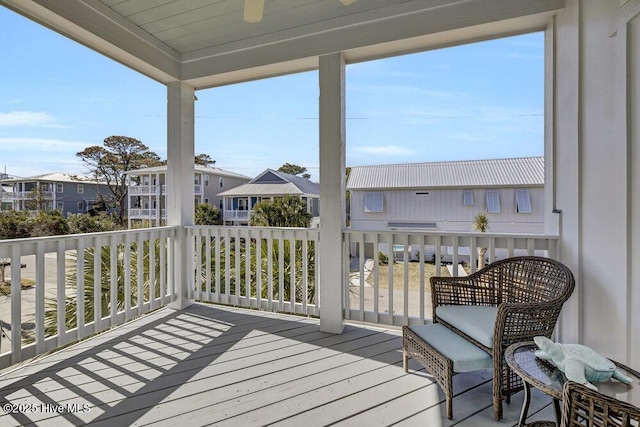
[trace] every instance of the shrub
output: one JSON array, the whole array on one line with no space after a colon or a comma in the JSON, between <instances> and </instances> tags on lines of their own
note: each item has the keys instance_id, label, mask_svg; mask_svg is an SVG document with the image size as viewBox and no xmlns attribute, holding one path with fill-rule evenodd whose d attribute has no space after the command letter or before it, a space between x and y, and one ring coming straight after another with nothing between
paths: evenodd
<instances>
[{"instance_id":1,"label":"shrub","mask_svg":"<svg viewBox=\"0 0 640 427\"><path fill-rule=\"evenodd\" d=\"M105 212L101 212L95 215L85 214L67 214L67 221L70 234L77 234L97 232L114 231L124 228L119 223L118 218L112 214L108 214Z\"/></svg>"},{"instance_id":2,"label":"shrub","mask_svg":"<svg viewBox=\"0 0 640 427\"><path fill-rule=\"evenodd\" d=\"M31 229L32 223L27 213L20 211L5 211L0 213L0 240L22 238L27 238L31 236Z\"/></svg>"},{"instance_id":3,"label":"shrub","mask_svg":"<svg viewBox=\"0 0 640 427\"><path fill-rule=\"evenodd\" d=\"M31 237L37 237L69 234L69 227L66 220L59 211L40 211L32 220Z\"/></svg>"},{"instance_id":4,"label":"shrub","mask_svg":"<svg viewBox=\"0 0 640 427\"><path fill-rule=\"evenodd\" d=\"M380 251L378 257L379 261L379 265L388 265L389 260L387 255L386 255L381 252Z\"/></svg>"}]
</instances>

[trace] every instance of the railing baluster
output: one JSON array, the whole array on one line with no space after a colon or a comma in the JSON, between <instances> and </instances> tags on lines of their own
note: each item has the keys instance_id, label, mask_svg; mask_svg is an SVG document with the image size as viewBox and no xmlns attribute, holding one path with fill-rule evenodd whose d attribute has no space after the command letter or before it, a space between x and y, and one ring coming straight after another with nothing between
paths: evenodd
<instances>
[{"instance_id":1,"label":"railing baluster","mask_svg":"<svg viewBox=\"0 0 640 427\"><path fill-rule=\"evenodd\" d=\"M279 310L284 311L284 285L285 281L284 266L284 237L281 231L278 234L278 269L279 299L278 297L279 305Z\"/></svg>"},{"instance_id":2,"label":"railing baluster","mask_svg":"<svg viewBox=\"0 0 640 427\"><path fill-rule=\"evenodd\" d=\"M296 310L296 294L297 290L296 283L296 254L295 250L296 242L295 236L292 232L292 235L289 240L289 256L290 278L290 287L289 291L290 295L290 302L291 306L290 311L295 314Z\"/></svg>"},{"instance_id":3,"label":"railing baluster","mask_svg":"<svg viewBox=\"0 0 640 427\"><path fill-rule=\"evenodd\" d=\"M234 229L234 243L235 265L235 304L240 304L240 298L241 294L240 290L241 280L241 262L242 246L239 229Z\"/></svg>"},{"instance_id":4,"label":"railing baluster","mask_svg":"<svg viewBox=\"0 0 640 427\"><path fill-rule=\"evenodd\" d=\"M36 265L35 278L36 283L35 286L35 313L36 353L39 354L45 351L45 315L45 244L41 239L36 246L36 252L35 261ZM84 318L84 303L82 306L82 312ZM85 301L79 298L77 303ZM81 272L84 270L78 270Z\"/></svg>"},{"instance_id":5,"label":"railing baluster","mask_svg":"<svg viewBox=\"0 0 640 427\"><path fill-rule=\"evenodd\" d=\"M12 266L11 271L11 320L11 364L15 364L22 360L22 351L21 349L22 339L21 335L22 313L21 274L21 245L19 243L12 245L10 262Z\"/></svg>"},{"instance_id":6,"label":"railing baluster","mask_svg":"<svg viewBox=\"0 0 640 427\"><path fill-rule=\"evenodd\" d=\"M374 272L374 305L373 309L375 318L377 322L380 322L379 301L380 284L379 269L380 262L379 251L380 236L377 232L374 235L374 266L373 264Z\"/></svg>"},{"instance_id":7,"label":"railing baluster","mask_svg":"<svg viewBox=\"0 0 640 427\"><path fill-rule=\"evenodd\" d=\"M425 258L425 248L426 244L425 237L427 236L421 235L419 238L419 273L420 271L419 294L420 303L419 306L419 314L420 324L425 324Z\"/></svg>"},{"instance_id":8,"label":"railing baluster","mask_svg":"<svg viewBox=\"0 0 640 427\"><path fill-rule=\"evenodd\" d=\"M309 267L308 260L308 233L309 232L305 231L301 242L302 248L302 311L304 314L308 314L308 281L309 277L308 272Z\"/></svg>"},{"instance_id":9,"label":"railing baluster","mask_svg":"<svg viewBox=\"0 0 640 427\"><path fill-rule=\"evenodd\" d=\"M256 278L256 300L258 308L262 308L262 234L259 228L256 232L256 261L255 265L256 271L255 270Z\"/></svg>"},{"instance_id":10,"label":"railing baluster","mask_svg":"<svg viewBox=\"0 0 640 427\"><path fill-rule=\"evenodd\" d=\"M143 294L144 272L144 242L142 233L138 233L136 241L136 262L137 272L136 276L137 294L137 315L143 314L143 305L144 299ZM186 266L183 268L187 268Z\"/></svg>"},{"instance_id":11,"label":"railing baluster","mask_svg":"<svg viewBox=\"0 0 640 427\"><path fill-rule=\"evenodd\" d=\"M152 230L149 237L149 263L148 261L149 269L149 288L150 310L154 310L157 306L156 287L156 232Z\"/></svg>"},{"instance_id":12,"label":"railing baluster","mask_svg":"<svg viewBox=\"0 0 640 427\"><path fill-rule=\"evenodd\" d=\"M268 285L268 303L269 307L273 307L273 231L269 229L267 237L267 263Z\"/></svg>"},{"instance_id":13,"label":"railing baluster","mask_svg":"<svg viewBox=\"0 0 640 427\"><path fill-rule=\"evenodd\" d=\"M66 240L59 240L55 242L57 247L56 254L56 278L57 285L56 289L57 309L57 337L58 347L66 344L65 333L66 335L66 303L65 280L65 250Z\"/></svg>"},{"instance_id":14,"label":"railing baluster","mask_svg":"<svg viewBox=\"0 0 640 427\"><path fill-rule=\"evenodd\" d=\"M394 312L394 295L393 291L394 287L394 278L393 278L395 259L395 253L393 248L395 235L391 234L389 240L388 246L388 250L390 255L388 265L388 304L389 324L393 324Z\"/></svg>"},{"instance_id":15,"label":"railing baluster","mask_svg":"<svg viewBox=\"0 0 640 427\"><path fill-rule=\"evenodd\" d=\"M116 322L118 299L118 273L117 269L118 251L117 252L118 247L116 239L116 235L111 235L109 240L110 266L110 311L110 326L113 326Z\"/></svg>"},{"instance_id":16,"label":"railing baluster","mask_svg":"<svg viewBox=\"0 0 640 427\"><path fill-rule=\"evenodd\" d=\"M188 235L189 247L193 247L195 237L195 244L193 257L189 259L194 259L195 267L195 276L193 281L195 289L192 291L191 285L189 288L189 293L194 293L188 297L201 300L202 298L202 239L200 233L190 229ZM191 273L192 269L189 270Z\"/></svg>"},{"instance_id":17,"label":"railing baluster","mask_svg":"<svg viewBox=\"0 0 640 427\"><path fill-rule=\"evenodd\" d=\"M403 282L403 308L404 324L408 324L409 308L409 257L409 253L408 249L409 245L408 238L408 234L405 234L403 243L404 247L403 252L403 271L404 275Z\"/></svg>"},{"instance_id":18,"label":"railing baluster","mask_svg":"<svg viewBox=\"0 0 640 427\"><path fill-rule=\"evenodd\" d=\"M211 301L211 286L212 282L211 273L211 242L212 238L211 233L211 229L209 228L205 230L205 276L205 297L206 301Z\"/></svg>"},{"instance_id":19,"label":"railing baluster","mask_svg":"<svg viewBox=\"0 0 640 427\"><path fill-rule=\"evenodd\" d=\"M76 252L76 299L77 333L76 337L78 340L83 338L86 336L85 325L85 292L84 257L85 239L80 237L77 241ZM38 312L38 308L36 308L36 317ZM36 350L38 354L40 352Z\"/></svg>"},{"instance_id":20,"label":"railing baluster","mask_svg":"<svg viewBox=\"0 0 640 427\"><path fill-rule=\"evenodd\" d=\"M124 247L122 257L124 264L124 318L128 320L133 317L133 313L131 310L131 234L127 233L124 237Z\"/></svg>"},{"instance_id":21,"label":"railing baluster","mask_svg":"<svg viewBox=\"0 0 640 427\"><path fill-rule=\"evenodd\" d=\"M245 298L245 304L247 307L251 307L252 284L251 277L251 251L252 239L251 230L248 230L247 235L245 239Z\"/></svg>"},{"instance_id":22,"label":"railing baluster","mask_svg":"<svg viewBox=\"0 0 640 427\"><path fill-rule=\"evenodd\" d=\"M364 275L365 271L365 254L364 233L359 233L359 237L356 242L358 254L358 272L359 302L358 306L360 311L359 320L364 322L365 302L365 279Z\"/></svg>"},{"instance_id":23,"label":"railing baluster","mask_svg":"<svg viewBox=\"0 0 640 427\"><path fill-rule=\"evenodd\" d=\"M160 259L159 263L160 279L160 291L161 305L163 306L167 304L166 296L167 292L166 285L167 276L166 271L167 271L166 258L166 245L168 237L166 231L161 231L159 241L159 255ZM128 266L131 264L125 264Z\"/></svg>"},{"instance_id":24,"label":"railing baluster","mask_svg":"<svg viewBox=\"0 0 640 427\"><path fill-rule=\"evenodd\" d=\"M101 236L96 236L94 243L93 259L94 269L93 286L94 290L93 294L94 314L94 333L99 332L102 328L101 291L102 293L101 286L102 274L101 255L102 251L101 244Z\"/></svg>"}]
</instances>

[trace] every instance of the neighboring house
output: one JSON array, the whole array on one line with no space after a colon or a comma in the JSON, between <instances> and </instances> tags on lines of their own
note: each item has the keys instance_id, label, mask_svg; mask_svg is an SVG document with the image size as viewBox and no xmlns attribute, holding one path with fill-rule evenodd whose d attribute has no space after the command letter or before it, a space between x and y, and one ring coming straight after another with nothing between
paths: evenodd
<instances>
[{"instance_id":1,"label":"neighboring house","mask_svg":"<svg viewBox=\"0 0 640 427\"><path fill-rule=\"evenodd\" d=\"M361 166L352 167L347 186L350 196L350 228L357 230L402 230L472 232L474 217L481 212L488 212L490 232L519 233L535 234L544 232L544 157L522 158Z\"/></svg>"},{"instance_id":2,"label":"neighboring house","mask_svg":"<svg viewBox=\"0 0 640 427\"><path fill-rule=\"evenodd\" d=\"M308 179L278 171L267 169L248 183L222 193L224 206L224 213L223 217L225 225L248 225L250 218L251 212L257 203L264 200L272 200L279 197L290 196L300 197L306 204L307 210L312 216L312 227L319 215L319 184L313 182Z\"/></svg>"},{"instance_id":3,"label":"neighboring house","mask_svg":"<svg viewBox=\"0 0 640 427\"><path fill-rule=\"evenodd\" d=\"M127 216L130 229L133 221L147 221L149 226L158 226L166 223L166 210L168 189L166 183L167 166L154 167L134 170L126 172L129 178L128 191L128 209ZM196 205L204 203L218 207L222 213L222 200L221 193L250 181L251 177L221 169L195 165L194 172L194 199Z\"/></svg>"},{"instance_id":4,"label":"neighboring house","mask_svg":"<svg viewBox=\"0 0 640 427\"><path fill-rule=\"evenodd\" d=\"M3 189L2 196L2 205L4 210L6 199L10 200L11 204L6 203L6 208L21 211L34 211L43 210L48 211L59 210L63 215L81 213L86 213L91 210L98 196L106 196L110 194L108 185L86 176L63 173L53 173L23 178L9 178L0 180ZM11 190L6 189L9 185Z\"/></svg>"}]
</instances>

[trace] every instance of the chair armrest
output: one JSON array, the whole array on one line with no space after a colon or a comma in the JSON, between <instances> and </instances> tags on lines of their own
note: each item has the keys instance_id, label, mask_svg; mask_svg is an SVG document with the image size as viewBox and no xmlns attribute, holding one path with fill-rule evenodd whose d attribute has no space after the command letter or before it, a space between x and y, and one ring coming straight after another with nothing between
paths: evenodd
<instances>
[{"instance_id":1,"label":"chair armrest","mask_svg":"<svg viewBox=\"0 0 640 427\"><path fill-rule=\"evenodd\" d=\"M528 303L503 303L498 305L498 309L494 334L494 356L498 354L502 355L504 350L511 344L524 341L532 341L534 336L541 336L550 337L556 325L562 306L562 300L558 299L553 301Z\"/></svg>"}]
</instances>

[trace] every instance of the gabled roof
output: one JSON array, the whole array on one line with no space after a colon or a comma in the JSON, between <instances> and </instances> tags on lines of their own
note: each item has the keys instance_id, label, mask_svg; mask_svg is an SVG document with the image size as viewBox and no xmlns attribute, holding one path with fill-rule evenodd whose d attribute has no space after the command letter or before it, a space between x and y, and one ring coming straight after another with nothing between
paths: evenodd
<instances>
[{"instance_id":1,"label":"gabled roof","mask_svg":"<svg viewBox=\"0 0 640 427\"><path fill-rule=\"evenodd\" d=\"M106 183L98 181L89 176L64 173L48 173L50 174L45 174L27 177L5 179L0 181L3 183L34 182L39 181L45 182L66 183L77 183L100 184L106 185Z\"/></svg>"},{"instance_id":2,"label":"gabled roof","mask_svg":"<svg viewBox=\"0 0 640 427\"><path fill-rule=\"evenodd\" d=\"M352 167L347 186L348 190L418 188L512 187L531 186L544 186L544 157L538 157L520 158L420 163L361 166Z\"/></svg>"},{"instance_id":3,"label":"gabled roof","mask_svg":"<svg viewBox=\"0 0 640 427\"><path fill-rule=\"evenodd\" d=\"M234 178L249 180L251 179L251 177L237 173L222 169L214 167L207 167L200 165L195 165L194 172L199 172L206 173L211 175ZM159 173L167 173L168 166L164 165L162 166L150 167L127 171L126 174L136 176L148 174Z\"/></svg>"},{"instance_id":4,"label":"gabled roof","mask_svg":"<svg viewBox=\"0 0 640 427\"><path fill-rule=\"evenodd\" d=\"M301 195L314 196L319 197L319 184L313 182L308 179L278 171L267 169L248 183L234 188L221 193L219 195L228 197L249 196L270 196Z\"/></svg>"}]
</instances>

